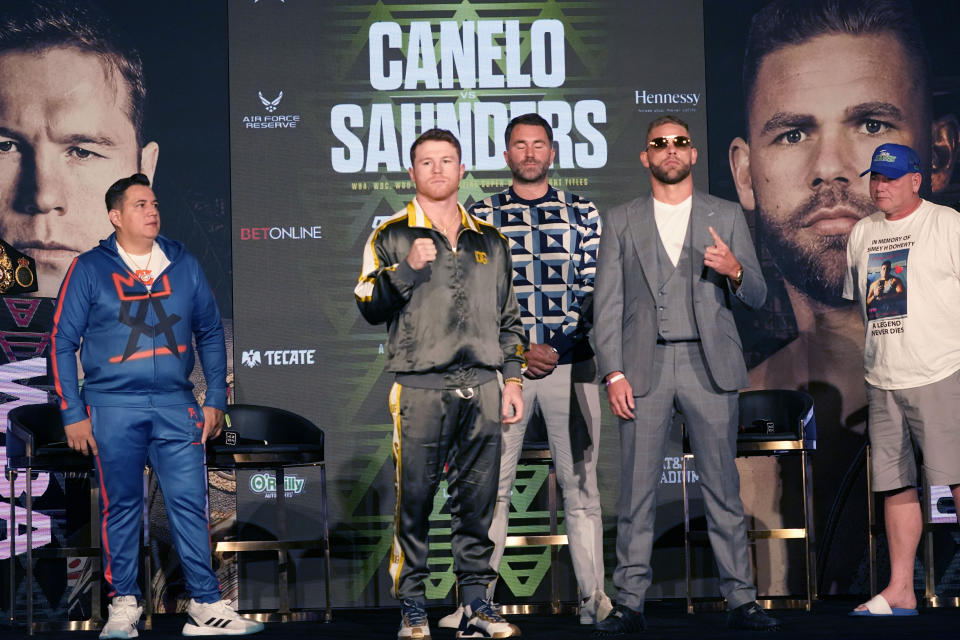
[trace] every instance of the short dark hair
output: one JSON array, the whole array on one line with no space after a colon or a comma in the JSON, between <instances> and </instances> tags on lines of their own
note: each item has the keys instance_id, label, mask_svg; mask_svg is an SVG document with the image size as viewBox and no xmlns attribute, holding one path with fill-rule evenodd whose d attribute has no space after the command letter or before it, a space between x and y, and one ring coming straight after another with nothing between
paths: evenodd
<instances>
[{"instance_id":1,"label":"short dark hair","mask_svg":"<svg viewBox=\"0 0 960 640\"><path fill-rule=\"evenodd\" d=\"M675 124L683 127L689 134L690 130L689 125L682 119L673 115L668 114L657 117L649 123L647 130L647 137L653 129L664 124Z\"/></svg>"},{"instance_id":2,"label":"short dark hair","mask_svg":"<svg viewBox=\"0 0 960 640\"><path fill-rule=\"evenodd\" d=\"M0 5L0 54L12 51L40 52L54 47L73 47L96 56L110 69L115 70L127 85L129 103L127 113L134 128L139 146L143 146L145 139L143 132L146 92L142 61L136 49L123 43L104 11L89 2L78 2L67 0L30 0L22 2L4 0Z\"/></svg>"},{"instance_id":3,"label":"short dark hair","mask_svg":"<svg viewBox=\"0 0 960 640\"><path fill-rule=\"evenodd\" d=\"M427 141L442 141L450 143L456 148L458 160L461 158L461 146L458 140L449 130L437 128L431 128L420 135L412 144L410 150L410 158L411 164L415 164L415 150L421 144Z\"/></svg>"},{"instance_id":4,"label":"short dark hair","mask_svg":"<svg viewBox=\"0 0 960 640\"><path fill-rule=\"evenodd\" d=\"M744 106L748 123L758 72L764 57L786 46L800 44L820 35L835 34L863 35L874 34L890 34L902 45L909 63L914 67L921 92L926 115L929 120L932 107L929 89L929 61L922 32L908 1L904 0L774 0L757 12L751 20L744 56L742 75Z\"/></svg>"},{"instance_id":5,"label":"short dark hair","mask_svg":"<svg viewBox=\"0 0 960 640\"><path fill-rule=\"evenodd\" d=\"M889 270L892 266L892 262L890 260L886 260L882 262L881 267L881 268L885 267Z\"/></svg>"},{"instance_id":6,"label":"short dark hair","mask_svg":"<svg viewBox=\"0 0 960 640\"><path fill-rule=\"evenodd\" d=\"M107 211L118 209L122 206L125 193L131 186L136 185L150 186L150 180L145 174L137 173L128 177L119 179L108 188L105 196L105 200Z\"/></svg>"},{"instance_id":7,"label":"short dark hair","mask_svg":"<svg viewBox=\"0 0 960 640\"><path fill-rule=\"evenodd\" d=\"M553 133L552 128L548 121L536 113L528 113L517 116L510 120L504 132L505 145L509 149L512 132L516 125L523 125L540 126L545 130L548 140L552 145L553 141Z\"/></svg>"}]
</instances>

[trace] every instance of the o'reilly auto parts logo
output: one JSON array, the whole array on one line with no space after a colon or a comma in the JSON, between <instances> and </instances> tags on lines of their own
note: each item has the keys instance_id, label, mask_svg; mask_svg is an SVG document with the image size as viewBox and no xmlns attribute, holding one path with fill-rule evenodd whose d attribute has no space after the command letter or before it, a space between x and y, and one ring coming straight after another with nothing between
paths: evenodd
<instances>
[{"instance_id":1,"label":"o'reilly auto parts logo","mask_svg":"<svg viewBox=\"0 0 960 640\"><path fill-rule=\"evenodd\" d=\"M678 91L670 91L639 89L633 91L633 99L638 112L693 112L697 111L703 93L682 90Z\"/></svg>"},{"instance_id":2,"label":"o'reilly auto parts logo","mask_svg":"<svg viewBox=\"0 0 960 640\"><path fill-rule=\"evenodd\" d=\"M316 348L312 349L287 349L265 350L244 350L241 355L241 364L252 369L263 364L267 366L289 366L312 365L316 364Z\"/></svg>"},{"instance_id":3,"label":"o'reilly auto parts logo","mask_svg":"<svg viewBox=\"0 0 960 640\"><path fill-rule=\"evenodd\" d=\"M270 472L254 473L250 478L249 483L249 487L252 492L256 494L261 494L265 498L276 498L276 476ZM303 494L306 486L305 479L293 474L287 473L284 477L284 492L286 497Z\"/></svg>"},{"instance_id":4,"label":"o'reilly auto parts logo","mask_svg":"<svg viewBox=\"0 0 960 640\"><path fill-rule=\"evenodd\" d=\"M243 115L241 121L244 129L295 129L301 121L301 115L297 113L278 113L282 102L285 98L284 90L279 89L275 92L261 89L257 91L256 102L267 113L254 112Z\"/></svg>"}]
</instances>

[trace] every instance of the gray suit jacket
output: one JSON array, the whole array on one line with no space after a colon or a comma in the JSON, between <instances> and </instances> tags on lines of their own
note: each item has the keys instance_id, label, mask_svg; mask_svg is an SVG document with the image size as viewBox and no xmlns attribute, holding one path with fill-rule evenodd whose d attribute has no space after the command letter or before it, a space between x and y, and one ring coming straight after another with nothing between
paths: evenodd
<instances>
[{"instance_id":1,"label":"gray suit jacket","mask_svg":"<svg viewBox=\"0 0 960 640\"><path fill-rule=\"evenodd\" d=\"M594 331L601 376L620 370L626 375L635 396L645 396L652 387L652 366L658 330L656 303L658 230L655 222L652 196L645 196L609 210L603 217L594 299L595 319ZM739 337L731 308L734 296L750 308L762 306L766 295L766 286L740 205L694 190L690 222L692 238L692 292L695 316L708 368L715 383L721 390L732 391L748 386L748 377ZM734 295L727 278L703 265L704 249L714 243L708 229L710 225L728 245L743 267L743 282Z\"/></svg>"}]
</instances>

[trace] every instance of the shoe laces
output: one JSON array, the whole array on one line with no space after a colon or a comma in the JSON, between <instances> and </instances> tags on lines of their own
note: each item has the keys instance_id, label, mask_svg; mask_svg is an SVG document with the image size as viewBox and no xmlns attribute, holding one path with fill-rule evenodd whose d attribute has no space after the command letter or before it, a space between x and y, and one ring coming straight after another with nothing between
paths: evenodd
<instances>
[{"instance_id":1,"label":"shoe laces","mask_svg":"<svg viewBox=\"0 0 960 640\"><path fill-rule=\"evenodd\" d=\"M206 607L209 611L205 613L211 613L223 618L233 619L238 617L236 611L227 600L220 600L213 603L199 603L202 607Z\"/></svg>"},{"instance_id":2,"label":"shoe laces","mask_svg":"<svg viewBox=\"0 0 960 640\"><path fill-rule=\"evenodd\" d=\"M139 621L140 613L139 608L135 601L132 604L128 602L119 602L109 605L109 616L108 623L114 621L135 624Z\"/></svg>"},{"instance_id":3,"label":"shoe laces","mask_svg":"<svg viewBox=\"0 0 960 640\"><path fill-rule=\"evenodd\" d=\"M500 613L500 604L496 603L491 600L481 599L480 604L476 609L472 611L473 616L478 616L491 622L505 622L505 620Z\"/></svg>"},{"instance_id":4,"label":"shoe laces","mask_svg":"<svg viewBox=\"0 0 960 640\"><path fill-rule=\"evenodd\" d=\"M427 615L424 607L419 602L412 600L403 600L401 604L402 614L406 626L411 627L415 627L422 626L427 623Z\"/></svg>"}]
</instances>

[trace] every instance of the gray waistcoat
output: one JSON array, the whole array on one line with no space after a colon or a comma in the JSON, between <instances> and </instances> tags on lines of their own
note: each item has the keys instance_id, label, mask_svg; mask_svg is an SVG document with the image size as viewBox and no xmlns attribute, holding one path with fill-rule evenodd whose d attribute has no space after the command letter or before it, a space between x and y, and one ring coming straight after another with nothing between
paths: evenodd
<instances>
[{"instance_id":1,"label":"gray waistcoat","mask_svg":"<svg viewBox=\"0 0 960 640\"><path fill-rule=\"evenodd\" d=\"M658 329L659 336L667 340L680 340L699 339L699 334L695 319L692 295L691 234L692 225L688 223L683 249L675 268L666 251L662 240L657 232L657 263L658 283L657 287Z\"/></svg>"}]
</instances>

